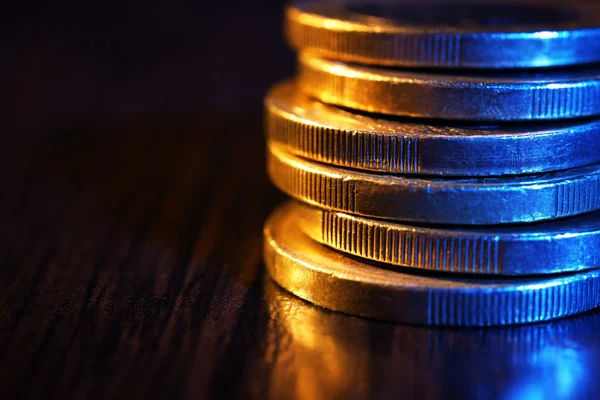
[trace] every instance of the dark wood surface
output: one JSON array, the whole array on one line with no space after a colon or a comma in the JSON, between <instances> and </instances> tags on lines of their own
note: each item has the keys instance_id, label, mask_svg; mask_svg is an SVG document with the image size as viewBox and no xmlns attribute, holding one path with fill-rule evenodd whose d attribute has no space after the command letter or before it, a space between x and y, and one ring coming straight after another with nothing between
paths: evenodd
<instances>
[{"instance_id":1,"label":"dark wood surface","mask_svg":"<svg viewBox=\"0 0 600 400\"><path fill-rule=\"evenodd\" d=\"M600 316L598 312L548 324L492 330L433 329L380 323L324 311L286 294L265 277L261 256L263 220L282 199L265 176L261 99L268 85L293 73L293 56L281 40L281 4L241 2L206 7L200 2L178 5L128 2L116 9L90 7L76 4L7 10L3 15L5 60L2 66L3 82L0 191L0 398L64 399L153 398L292 398L315 399L352 398L597 398L600 357Z\"/></svg>"}]
</instances>

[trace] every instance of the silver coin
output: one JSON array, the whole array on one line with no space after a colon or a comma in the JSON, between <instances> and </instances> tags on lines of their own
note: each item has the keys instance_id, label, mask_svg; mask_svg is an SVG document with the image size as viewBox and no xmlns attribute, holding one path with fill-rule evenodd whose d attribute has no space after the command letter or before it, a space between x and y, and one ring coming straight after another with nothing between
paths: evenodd
<instances>
[{"instance_id":1,"label":"silver coin","mask_svg":"<svg viewBox=\"0 0 600 400\"><path fill-rule=\"evenodd\" d=\"M473 279L425 274L404 273L386 270L382 267L357 260L313 241L301 231L287 204L276 210L266 223L264 233L265 238L264 255L266 266L272 278L281 286L299 297L325 308L371 318L419 324L458 326L490 326L540 322L587 311L600 305L600 269L549 277Z\"/></svg>"},{"instance_id":2,"label":"silver coin","mask_svg":"<svg viewBox=\"0 0 600 400\"><path fill-rule=\"evenodd\" d=\"M554 2L535 0L518 1L462 0L449 2L442 0L337 0L314 1L299 0L292 3L286 14L286 36L293 47L300 51L309 51L325 58L355 63L394 66L464 68L528 68L572 65L600 61L600 9L595 2Z\"/></svg>"},{"instance_id":3,"label":"silver coin","mask_svg":"<svg viewBox=\"0 0 600 400\"><path fill-rule=\"evenodd\" d=\"M321 243L350 254L375 261L397 266L456 273L500 275L531 275L573 272L600 267L600 212L590 213L571 218L521 226L500 226L480 228L472 227L437 227L412 225L355 216L344 213L328 211L296 203L289 207L289 212L307 235Z\"/></svg>"},{"instance_id":4,"label":"silver coin","mask_svg":"<svg viewBox=\"0 0 600 400\"><path fill-rule=\"evenodd\" d=\"M267 137L271 140L285 146L286 150L294 154L317 161L344 167L394 173L446 175L453 176L482 176L536 173L567 169L600 161L600 120L580 122L527 125L458 126L421 124L413 122L377 118L350 112L313 100L298 91L292 81L286 81L272 87L265 100Z\"/></svg>"},{"instance_id":5,"label":"silver coin","mask_svg":"<svg viewBox=\"0 0 600 400\"><path fill-rule=\"evenodd\" d=\"M567 70L540 72L478 72L445 74L420 71L404 71L362 66L316 58L306 54L299 54L298 87L309 95L327 103L363 111L402 116L455 120L492 121L547 120L592 116L600 113L600 68L596 66Z\"/></svg>"},{"instance_id":6,"label":"silver coin","mask_svg":"<svg viewBox=\"0 0 600 400\"><path fill-rule=\"evenodd\" d=\"M269 143L267 169L273 183L284 192L301 201L328 209L359 215L414 222L446 224L481 224L485 225L539 221L575 215L600 209L600 165L597 164L539 175L491 178L450 178L421 177L368 173L326 165L303 159L286 152L280 145Z\"/></svg>"}]
</instances>

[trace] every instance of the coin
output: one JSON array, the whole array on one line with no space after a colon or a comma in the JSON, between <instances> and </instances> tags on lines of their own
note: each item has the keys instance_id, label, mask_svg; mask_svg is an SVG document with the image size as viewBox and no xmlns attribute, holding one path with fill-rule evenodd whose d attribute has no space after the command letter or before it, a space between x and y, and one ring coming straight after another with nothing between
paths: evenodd
<instances>
[{"instance_id":1,"label":"coin","mask_svg":"<svg viewBox=\"0 0 600 400\"><path fill-rule=\"evenodd\" d=\"M299 54L298 81L299 88L307 94L324 102L363 111L402 116L456 120L491 121L548 120L590 116L600 114L600 68L594 66L572 70L560 70L548 72L504 72L436 73L421 71L404 71L362 66L316 58L306 54Z\"/></svg>"},{"instance_id":2,"label":"coin","mask_svg":"<svg viewBox=\"0 0 600 400\"><path fill-rule=\"evenodd\" d=\"M353 113L313 100L297 91L292 81L285 81L273 87L267 95L265 101L267 137L271 140L285 146L286 150L296 155L334 165L381 172L465 176L484 176L535 173L566 169L593 163L600 161L600 120L596 120L573 123L559 123L528 125L481 126L435 125L397 120L384 119Z\"/></svg>"},{"instance_id":3,"label":"coin","mask_svg":"<svg viewBox=\"0 0 600 400\"><path fill-rule=\"evenodd\" d=\"M570 274L548 277L468 279L446 275L404 273L385 269L350 257L320 244L301 232L296 219L291 215L289 203L276 210L266 223L264 231L265 244L264 255L266 266L272 278L281 286L299 297L325 308L371 318L419 324L466 326L485 326L527 323L543 321L574 314L600 306L600 270L596 269Z\"/></svg>"},{"instance_id":4,"label":"coin","mask_svg":"<svg viewBox=\"0 0 600 400\"><path fill-rule=\"evenodd\" d=\"M344 213L324 210L296 203L289 207L289 212L307 235L323 244L350 254L375 261L398 266L457 273L503 275L531 275L575 272L600 266L600 212L588 213L576 217L523 226L500 226L477 228L472 227L420 226L354 216Z\"/></svg>"},{"instance_id":5,"label":"coin","mask_svg":"<svg viewBox=\"0 0 600 400\"><path fill-rule=\"evenodd\" d=\"M596 164L567 170L536 175L490 178L454 178L420 177L369 173L327 165L303 159L286 152L280 145L268 143L267 167L270 178L279 189L291 196L312 205L358 215L414 222L445 224L496 224L540 221L579 214L600 209L600 165Z\"/></svg>"},{"instance_id":6,"label":"coin","mask_svg":"<svg viewBox=\"0 0 600 400\"><path fill-rule=\"evenodd\" d=\"M325 1L294 1L286 12L286 38L297 51L309 51L322 57L341 61L388 66L465 68L527 68L571 65L600 61L600 20L599 7L593 3L574 2L522 1L502 2L463 0L449 2L441 0L329 0Z\"/></svg>"},{"instance_id":7,"label":"coin","mask_svg":"<svg viewBox=\"0 0 600 400\"><path fill-rule=\"evenodd\" d=\"M531 387L536 386L535 395L544 398L556 398L555 394L558 389L562 398L595 398L595 393L590 384L597 377L595 368L589 368L590 360L597 360L600 313L593 312L574 317L537 324L512 326L498 329L478 328L466 329L384 323L328 311L302 300L279 287L270 279L265 279L264 290L269 317L267 327L269 341L264 350L270 355L273 348L285 348L285 352L278 352L268 364L274 372L271 381L279 384L270 388L269 397L280 398L336 399L349 397L349 388L353 398L372 398L374 393L386 393L387 388L394 388L395 398L413 398L417 391L424 399L452 397L461 386L461 398L481 398L481 392L495 399L524 398L531 394ZM566 385L555 377L562 374L567 375L572 383ZM464 374L456 365L469 365L469 374ZM382 371L375 382L370 378ZM357 385L351 382L371 382Z\"/></svg>"}]
</instances>

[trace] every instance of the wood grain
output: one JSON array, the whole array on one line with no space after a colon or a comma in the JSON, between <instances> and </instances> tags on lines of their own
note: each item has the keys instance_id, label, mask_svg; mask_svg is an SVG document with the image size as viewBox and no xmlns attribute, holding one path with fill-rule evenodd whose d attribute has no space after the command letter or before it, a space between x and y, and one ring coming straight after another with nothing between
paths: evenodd
<instances>
[{"instance_id":1,"label":"wood grain","mask_svg":"<svg viewBox=\"0 0 600 400\"><path fill-rule=\"evenodd\" d=\"M547 324L498 330L449 330L386 324L328 312L309 305L277 288L265 275L261 257L263 220L282 199L266 178L261 99L268 85L293 72L293 57L281 39L281 2L258 4L171 5L150 1L141 8L128 1L125 6L95 10L73 5L9 10L4 15L9 33L5 48L18 54L0 69L3 80L0 162L0 398L62 399L193 398L319 399L342 398L517 398L538 393L548 398L595 398L600 361L599 313Z\"/></svg>"}]
</instances>

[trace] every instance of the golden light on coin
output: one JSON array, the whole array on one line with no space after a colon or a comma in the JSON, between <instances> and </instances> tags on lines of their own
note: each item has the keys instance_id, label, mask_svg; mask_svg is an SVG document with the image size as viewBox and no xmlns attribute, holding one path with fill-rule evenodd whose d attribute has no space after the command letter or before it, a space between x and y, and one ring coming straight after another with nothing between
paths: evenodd
<instances>
[{"instance_id":1,"label":"golden light on coin","mask_svg":"<svg viewBox=\"0 0 600 400\"><path fill-rule=\"evenodd\" d=\"M279 206L264 225L266 267L274 281L290 292L318 306L362 317L414 324L454 326L495 326L540 322L575 314L600 306L600 71L600 6L586 3L549 3L536 0L492 2L324 0L291 2L285 14L285 39L297 53L297 75L271 87L264 100L268 175L275 186L295 200ZM299 327L288 328L310 348L316 343ZM338 377L337 361L322 360L332 375ZM333 358L351 362L346 355Z\"/></svg>"}]
</instances>

